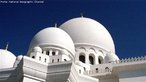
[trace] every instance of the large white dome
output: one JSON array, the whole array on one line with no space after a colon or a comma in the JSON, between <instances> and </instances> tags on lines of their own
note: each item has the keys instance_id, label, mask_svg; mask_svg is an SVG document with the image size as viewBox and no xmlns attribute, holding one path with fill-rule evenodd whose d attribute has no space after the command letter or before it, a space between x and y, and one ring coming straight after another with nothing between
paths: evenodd
<instances>
[{"instance_id":1,"label":"large white dome","mask_svg":"<svg viewBox=\"0 0 146 82\"><path fill-rule=\"evenodd\" d=\"M0 49L0 69L8 68L12 68L15 62L16 58L16 56L10 52L6 50Z\"/></svg>"},{"instance_id":2,"label":"large white dome","mask_svg":"<svg viewBox=\"0 0 146 82\"><path fill-rule=\"evenodd\" d=\"M98 22L92 19L83 17L78 17L80 18L74 18L66 22L60 26L60 28L67 32L71 37L73 40L75 44L75 45L80 44L87 45L91 45L99 47L111 52L115 53L115 48L113 40L110 34L105 27Z\"/></svg>"},{"instance_id":3,"label":"large white dome","mask_svg":"<svg viewBox=\"0 0 146 82\"><path fill-rule=\"evenodd\" d=\"M34 47L38 46L42 47L43 46L47 47L45 46L54 46L63 48L67 50L72 54L75 54L75 49L74 44L71 38L66 32L61 29L53 27L48 27L50 28L46 28L37 33L32 40L30 44L30 46L29 51L33 49Z\"/></svg>"}]
</instances>

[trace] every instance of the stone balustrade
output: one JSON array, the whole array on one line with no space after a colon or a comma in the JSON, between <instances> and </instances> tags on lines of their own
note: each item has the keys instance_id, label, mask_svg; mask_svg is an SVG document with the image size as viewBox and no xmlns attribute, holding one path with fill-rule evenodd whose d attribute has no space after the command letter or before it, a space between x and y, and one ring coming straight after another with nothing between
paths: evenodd
<instances>
[{"instance_id":1,"label":"stone balustrade","mask_svg":"<svg viewBox=\"0 0 146 82\"><path fill-rule=\"evenodd\" d=\"M89 70L84 72L85 75L97 74L98 72L98 74L105 73L110 73L112 71L109 69L101 69L99 70Z\"/></svg>"},{"instance_id":2,"label":"stone balustrade","mask_svg":"<svg viewBox=\"0 0 146 82\"><path fill-rule=\"evenodd\" d=\"M136 57L132 58L134 57L130 58L127 58L119 60L120 61L110 62L113 63L117 64L121 63L134 62L141 61L145 61L146 60L146 56L142 56L140 57ZM110 73L111 72L111 68L110 70L108 67L104 69L98 69L85 71L84 74L86 75L97 74L106 73Z\"/></svg>"}]
</instances>

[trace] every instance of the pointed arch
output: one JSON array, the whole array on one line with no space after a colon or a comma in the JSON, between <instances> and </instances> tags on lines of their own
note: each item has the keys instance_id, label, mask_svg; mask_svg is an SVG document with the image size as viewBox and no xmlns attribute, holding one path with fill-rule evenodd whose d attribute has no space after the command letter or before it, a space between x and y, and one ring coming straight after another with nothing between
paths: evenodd
<instances>
[{"instance_id":1,"label":"pointed arch","mask_svg":"<svg viewBox=\"0 0 146 82\"><path fill-rule=\"evenodd\" d=\"M96 50L93 48L88 49L92 51L95 53L96 53Z\"/></svg>"},{"instance_id":2,"label":"pointed arch","mask_svg":"<svg viewBox=\"0 0 146 82\"><path fill-rule=\"evenodd\" d=\"M98 63L101 64L103 63L103 58L104 57L100 56L98 58Z\"/></svg>"},{"instance_id":3,"label":"pointed arch","mask_svg":"<svg viewBox=\"0 0 146 82\"><path fill-rule=\"evenodd\" d=\"M95 56L92 52L90 55L89 53L89 63L92 65L96 64L95 63Z\"/></svg>"},{"instance_id":4,"label":"pointed arch","mask_svg":"<svg viewBox=\"0 0 146 82\"><path fill-rule=\"evenodd\" d=\"M80 53L79 56L79 61L83 62L84 64L85 62L85 54L84 53Z\"/></svg>"},{"instance_id":5,"label":"pointed arch","mask_svg":"<svg viewBox=\"0 0 146 82\"><path fill-rule=\"evenodd\" d=\"M82 47L78 48L83 50L86 51L86 48L85 47Z\"/></svg>"}]
</instances>

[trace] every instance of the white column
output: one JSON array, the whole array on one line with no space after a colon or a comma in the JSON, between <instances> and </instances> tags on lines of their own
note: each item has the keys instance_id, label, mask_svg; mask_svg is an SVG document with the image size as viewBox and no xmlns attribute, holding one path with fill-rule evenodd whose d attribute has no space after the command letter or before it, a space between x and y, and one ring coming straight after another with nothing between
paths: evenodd
<instances>
[{"instance_id":1,"label":"white column","mask_svg":"<svg viewBox=\"0 0 146 82\"><path fill-rule=\"evenodd\" d=\"M89 52L85 53L85 63L88 64L89 64L89 53L87 53Z\"/></svg>"}]
</instances>

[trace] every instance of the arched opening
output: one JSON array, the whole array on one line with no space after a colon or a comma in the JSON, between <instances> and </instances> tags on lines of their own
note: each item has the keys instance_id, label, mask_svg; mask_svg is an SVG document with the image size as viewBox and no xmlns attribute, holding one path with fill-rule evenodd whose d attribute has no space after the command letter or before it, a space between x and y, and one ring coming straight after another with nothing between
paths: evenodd
<instances>
[{"instance_id":1,"label":"arched opening","mask_svg":"<svg viewBox=\"0 0 146 82\"><path fill-rule=\"evenodd\" d=\"M99 57L98 61L100 65L101 63L101 59Z\"/></svg>"},{"instance_id":2,"label":"arched opening","mask_svg":"<svg viewBox=\"0 0 146 82\"><path fill-rule=\"evenodd\" d=\"M81 54L79 57L79 61L83 62L84 64L85 62L85 56Z\"/></svg>"},{"instance_id":3,"label":"arched opening","mask_svg":"<svg viewBox=\"0 0 146 82\"><path fill-rule=\"evenodd\" d=\"M103 63L103 59L100 55L98 58L98 63L101 64Z\"/></svg>"},{"instance_id":4,"label":"arched opening","mask_svg":"<svg viewBox=\"0 0 146 82\"><path fill-rule=\"evenodd\" d=\"M59 62L59 59L56 60Z\"/></svg>"},{"instance_id":5,"label":"arched opening","mask_svg":"<svg viewBox=\"0 0 146 82\"><path fill-rule=\"evenodd\" d=\"M86 71L86 68L84 66L84 71Z\"/></svg>"},{"instance_id":6,"label":"arched opening","mask_svg":"<svg viewBox=\"0 0 146 82\"><path fill-rule=\"evenodd\" d=\"M53 50L52 55L55 55L55 52Z\"/></svg>"},{"instance_id":7,"label":"arched opening","mask_svg":"<svg viewBox=\"0 0 146 82\"><path fill-rule=\"evenodd\" d=\"M94 65L94 57L90 55L89 58L89 60L90 64Z\"/></svg>"},{"instance_id":8,"label":"arched opening","mask_svg":"<svg viewBox=\"0 0 146 82\"><path fill-rule=\"evenodd\" d=\"M107 66L105 69L106 72L109 72L109 68Z\"/></svg>"},{"instance_id":9,"label":"arched opening","mask_svg":"<svg viewBox=\"0 0 146 82\"><path fill-rule=\"evenodd\" d=\"M48 50L46 54L49 55L50 53Z\"/></svg>"}]
</instances>

